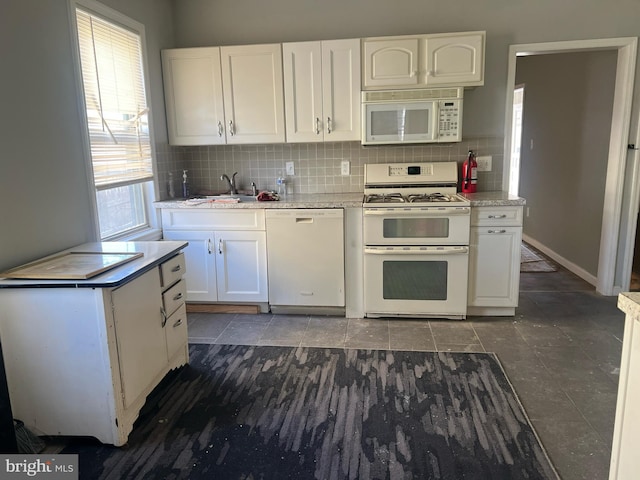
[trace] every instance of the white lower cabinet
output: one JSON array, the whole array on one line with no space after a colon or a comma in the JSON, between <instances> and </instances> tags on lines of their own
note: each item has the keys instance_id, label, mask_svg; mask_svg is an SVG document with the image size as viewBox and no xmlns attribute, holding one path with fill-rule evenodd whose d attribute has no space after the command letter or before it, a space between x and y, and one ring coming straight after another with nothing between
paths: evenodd
<instances>
[{"instance_id":1,"label":"white lower cabinet","mask_svg":"<svg viewBox=\"0 0 640 480\"><path fill-rule=\"evenodd\" d=\"M169 371L188 362L186 311L181 294L184 290L184 264L182 255L178 255L115 288L106 287L12 288L0 289L0 329L13 414L38 435L92 436L104 443L120 446L125 444L142 407L149 394ZM165 269L174 274L169 277L161 274L166 263L171 264Z\"/></svg>"},{"instance_id":2,"label":"white lower cabinet","mask_svg":"<svg viewBox=\"0 0 640 480\"><path fill-rule=\"evenodd\" d=\"M522 206L508 207L473 207L471 220L469 268L468 303L467 315L482 315L509 316L514 315L518 302L520 270L520 248L522 233Z\"/></svg>"},{"instance_id":3,"label":"white lower cabinet","mask_svg":"<svg viewBox=\"0 0 640 480\"><path fill-rule=\"evenodd\" d=\"M188 241L189 245L184 251L188 274L186 298L189 302L242 302L267 303L268 297L266 242L264 211L260 209L242 209L207 211L200 210L196 212L183 209L163 209L163 237L168 240L181 240Z\"/></svg>"}]
</instances>

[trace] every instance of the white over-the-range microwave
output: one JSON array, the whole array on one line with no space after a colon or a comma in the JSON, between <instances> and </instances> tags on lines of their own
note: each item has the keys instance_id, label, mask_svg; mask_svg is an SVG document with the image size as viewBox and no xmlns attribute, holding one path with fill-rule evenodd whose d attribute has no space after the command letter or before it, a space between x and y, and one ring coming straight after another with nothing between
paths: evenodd
<instances>
[{"instance_id":1,"label":"white over-the-range microwave","mask_svg":"<svg viewBox=\"0 0 640 480\"><path fill-rule=\"evenodd\" d=\"M362 134L361 141L362 145L460 142L462 139L462 123L463 87L453 88L366 91L362 92Z\"/></svg>"}]
</instances>

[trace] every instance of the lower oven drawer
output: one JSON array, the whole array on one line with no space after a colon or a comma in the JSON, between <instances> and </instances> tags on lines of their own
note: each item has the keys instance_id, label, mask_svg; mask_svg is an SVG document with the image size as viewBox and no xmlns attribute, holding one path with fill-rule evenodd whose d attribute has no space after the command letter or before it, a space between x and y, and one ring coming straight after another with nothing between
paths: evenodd
<instances>
[{"instance_id":1,"label":"lower oven drawer","mask_svg":"<svg viewBox=\"0 0 640 480\"><path fill-rule=\"evenodd\" d=\"M366 316L403 316L461 318L466 317L469 248L465 246L448 246L444 247L365 247L364 262L364 303Z\"/></svg>"}]
</instances>

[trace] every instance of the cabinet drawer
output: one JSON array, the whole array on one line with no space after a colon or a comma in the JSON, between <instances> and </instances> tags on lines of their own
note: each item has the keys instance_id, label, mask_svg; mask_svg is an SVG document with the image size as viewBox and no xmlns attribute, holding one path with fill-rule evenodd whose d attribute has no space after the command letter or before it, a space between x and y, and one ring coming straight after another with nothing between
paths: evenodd
<instances>
[{"instance_id":1,"label":"cabinet drawer","mask_svg":"<svg viewBox=\"0 0 640 480\"><path fill-rule=\"evenodd\" d=\"M522 206L507 206L505 207L473 207L471 210L471 226L498 226L502 225L509 226L522 226Z\"/></svg>"},{"instance_id":2,"label":"cabinet drawer","mask_svg":"<svg viewBox=\"0 0 640 480\"><path fill-rule=\"evenodd\" d=\"M183 252L182 252L160 265L161 277L161 286L163 290L177 281L180 280L186 271L186 266Z\"/></svg>"},{"instance_id":3,"label":"cabinet drawer","mask_svg":"<svg viewBox=\"0 0 640 480\"><path fill-rule=\"evenodd\" d=\"M187 332L187 318L186 307L184 304L168 318L165 326L167 353L168 358L171 359L187 342L188 335Z\"/></svg>"},{"instance_id":4,"label":"cabinet drawer","mask_svg":"<svg viewBox=\"0 0 640 480\"><path fill-rule=\"evenodd\" d=\"M265 215L263 209L243 209L239 208L229 209L224 209L184 208L182 209L162 209L162 219L163 229L214 230L265 230Z\"/></svg>"},{"instance_id":5,"label":"cabinet drawer","mask_svg":"<svg viewBox=\"0 0 640 480\"><path fill-rule=\"evenodd\" d=\"M178 309L185 302L186 296L186 281L180 281L163 293L163 303L165 311L169 316Z\"/></svg>"}]
</instances>

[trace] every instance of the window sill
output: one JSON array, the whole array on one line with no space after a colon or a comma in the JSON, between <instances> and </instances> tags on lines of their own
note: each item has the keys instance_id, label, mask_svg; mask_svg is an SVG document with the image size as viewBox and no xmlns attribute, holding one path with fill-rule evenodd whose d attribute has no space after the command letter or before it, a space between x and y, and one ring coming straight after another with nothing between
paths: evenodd
<instances>
[{"instance_id":1,"label":"window sill","mask_svg":"<svg viewBox=\"0 0 640 480\"><path fill-rule=\"evenodd\" d=\"M125 236L110 240L111 241L157 241L162 240L162 231L159 229L145 229L147 230L137 232L133 234Z\"/></svg>"}]
</instances>

